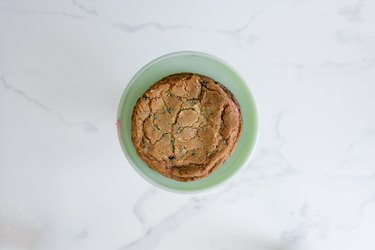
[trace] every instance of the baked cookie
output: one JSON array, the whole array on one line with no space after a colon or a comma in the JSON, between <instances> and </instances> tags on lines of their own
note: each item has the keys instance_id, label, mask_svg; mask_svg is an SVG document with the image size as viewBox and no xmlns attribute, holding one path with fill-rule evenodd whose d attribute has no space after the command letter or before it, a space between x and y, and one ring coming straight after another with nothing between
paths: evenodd
<instances>
[{"instance_id":1,"label":"baked cookie","mask_svg":"<svg viewBox=\"0 0 375 250\"><path fill-rule=\"evenodd\" d=\"M146 162L149 167L170 178L184 182L197 180L206 177L222 165L225 160L231 155L237 144L241 133L242 121L240 107L237 101L231 92L219 83L206 76L190 73L181 73L168 76L160 80L150 87L137 102L134 108L132 116L132 140L138 155Z\"/></svg>"}]
</instances>

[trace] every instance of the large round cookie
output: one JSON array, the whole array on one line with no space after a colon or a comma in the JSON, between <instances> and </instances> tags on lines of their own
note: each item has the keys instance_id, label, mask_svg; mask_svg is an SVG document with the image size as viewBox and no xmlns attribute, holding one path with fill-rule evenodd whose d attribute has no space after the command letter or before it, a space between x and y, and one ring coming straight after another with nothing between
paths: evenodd
<instances>
[{"instance_id":1,"label":"large round cookie","mask_svg":"<svg viewBox=\"0 0 375 250\"><path fill-rule=\"evenodd\" d=\"M209 77L191 73L180 73L165 77L151 86L137 102L132 114L132 140L138 154L151 168L168 177L180 181L192 181L206 177L220 166L230 156L237 144L241 131L242 122L239 104L229 90Z\"/></svg>"}]
</instances>

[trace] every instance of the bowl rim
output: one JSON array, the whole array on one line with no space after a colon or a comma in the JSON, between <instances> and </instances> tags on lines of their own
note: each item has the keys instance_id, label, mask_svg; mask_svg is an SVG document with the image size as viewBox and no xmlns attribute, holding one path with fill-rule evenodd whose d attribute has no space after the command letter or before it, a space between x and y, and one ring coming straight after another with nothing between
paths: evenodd
<instances>
[{"instance_id":1,"label":"bowl rim","mask_svg":"<svg viewBox=\"0 0 375 250\"><path fill-rule=\"evenodd\" d=\"M128 82L122 94L118 108L116 124L117 126L117 132L120 145L125 156L131 166L141 177L152 185L164 190L175 193L184 194L195 194L207 192L222 186L230 180L242 170L244 169L251 159L257 147L259 138L259 114L257 101L255 99L252 91L237 70L236 70L228 63L222 59L210 54L199 51L188 50L184 51L180 51L168 53L158 57L145 64L144 66L140 68ZM188 190L176 189L163 185L155 181L149 176L139 169L128 154L127 150L124 144L122 135L121 126L119 123L121 120L121 115L123 112L124 105L123 104L126 98L128 91L140 75L142 75L147 69L163 60L170 58L176 57L179 56L201 56L218 62L222 64L235 74L244 84L245 89L251 97L253 105L254 119L252 128L254 131L253 145L246 156L246 158L242 165L225 179L212 185L203 187L199 189Z\"/></svg>"}]
</instances>

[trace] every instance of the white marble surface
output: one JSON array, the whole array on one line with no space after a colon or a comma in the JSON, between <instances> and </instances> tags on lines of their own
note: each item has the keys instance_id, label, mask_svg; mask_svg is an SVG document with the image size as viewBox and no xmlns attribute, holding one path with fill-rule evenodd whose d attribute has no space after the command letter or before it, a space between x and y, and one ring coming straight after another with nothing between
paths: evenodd
<instances>
[{"instance_id":1,"label":"white marble surface","mask_svg":"<svg viewBox=\"0 0 375 250\"><path fill-rule=\"evenodd\" d=\"M0 250L30 249L41 250L150 250L189 249L226 250L371 250L375 247L375 0L342 0L198 1L143 1L128 0L94 1L0 0ZM253 90L259 104L261 135L256 153L247 168L223 188L208 194L195 196L173 194L154 188L135 173L122 154L117 138L115 124L117 105L127 82L141 66L160 55L178 50L197 50L211 53L229 62L241 73Z\"/></svg>"}]
</instances>

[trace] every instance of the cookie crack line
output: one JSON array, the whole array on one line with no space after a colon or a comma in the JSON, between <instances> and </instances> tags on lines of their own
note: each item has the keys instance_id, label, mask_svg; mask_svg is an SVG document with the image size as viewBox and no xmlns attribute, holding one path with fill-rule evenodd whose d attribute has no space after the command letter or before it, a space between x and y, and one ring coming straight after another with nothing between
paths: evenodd
<instances>
[{"instance_id":1,"label":"cookie crack line","mask_svg":"<svg viewBox=\"0 0 375 250\"><path fill-rule=\"evenodd\" d=\"M178 107L178 110L173 119L173 122L171 126L171 131L173 131L174 125L176 125L178 117L181 111L181 107L182 105L181 103ZM175 134L173 133L171 133L171 142L170 142L174 156L176 155L175 143L176 137L175 139ZM172 94L173 96L173 93Z\"/></svg>"},{"instance_id":2,"label":"cookie crack line","mask_svg":"<svg viewBox=\"0 0 375 250\"><path fill-rule=\"evenodd\" d=\"M144 136L147 140L151 142L152 140L148 137L146 132L145 129L145 123L146 119L149 119L147 118L143 120L142 121L142 131Z\"/></svg>"},{"instance_id":3,"label":"cookie crack line","mask_svg":"<svg viewBox=\"0 0 375 250\"><path fill-rule=\"evenodd\" d=\"M242 120L241 115L239 107L237 102L229 90L209 77L190 73L179 73L164 78L150 87L138 101L133 111L132 134L132 140L139 143L142 139L142 144L135 145L137 154L153 169L166 176L179 181L190 181L204 178L221 166L224 161L229 157L237 143L240 134ZM233 102L236 110L229 105ZM134 121L138 117L142 117L140 121ZM135 125L143 128L134 128ZM154 128L146 128L150 125ZM134 129L139 131L134 133Z\"/></svg>"},{"instance_id":4,"label":"cookie crack line","mask_svg":"<svg viewBox=\"0 0 375 250\"><path fill-rule=\"evenodd\" d=\"M221 125L223 125L223 127L229 130L226 126L224 122L224 120L223 116L225 115L224 110L230 105L225 105L227 106L224 106L222 110L221 114L220 118L221 116L221 122L220 127L221 129ZM220 131L220 129L218 130Z\"/></svg>"},{"instance_id":5,"label":"cookie crack line","mask_svg":"<svg viewBox=\"0 0 375 250\"><path fill-rule=\"evenodd\" d=\"M150 141L150 144L154 146L156 146L154 145L161 141L164 137L165 136L169 134L170 133L163 133L160 138L155 141L156 142L152 144Z\"/></svg>"}]
</instances>

